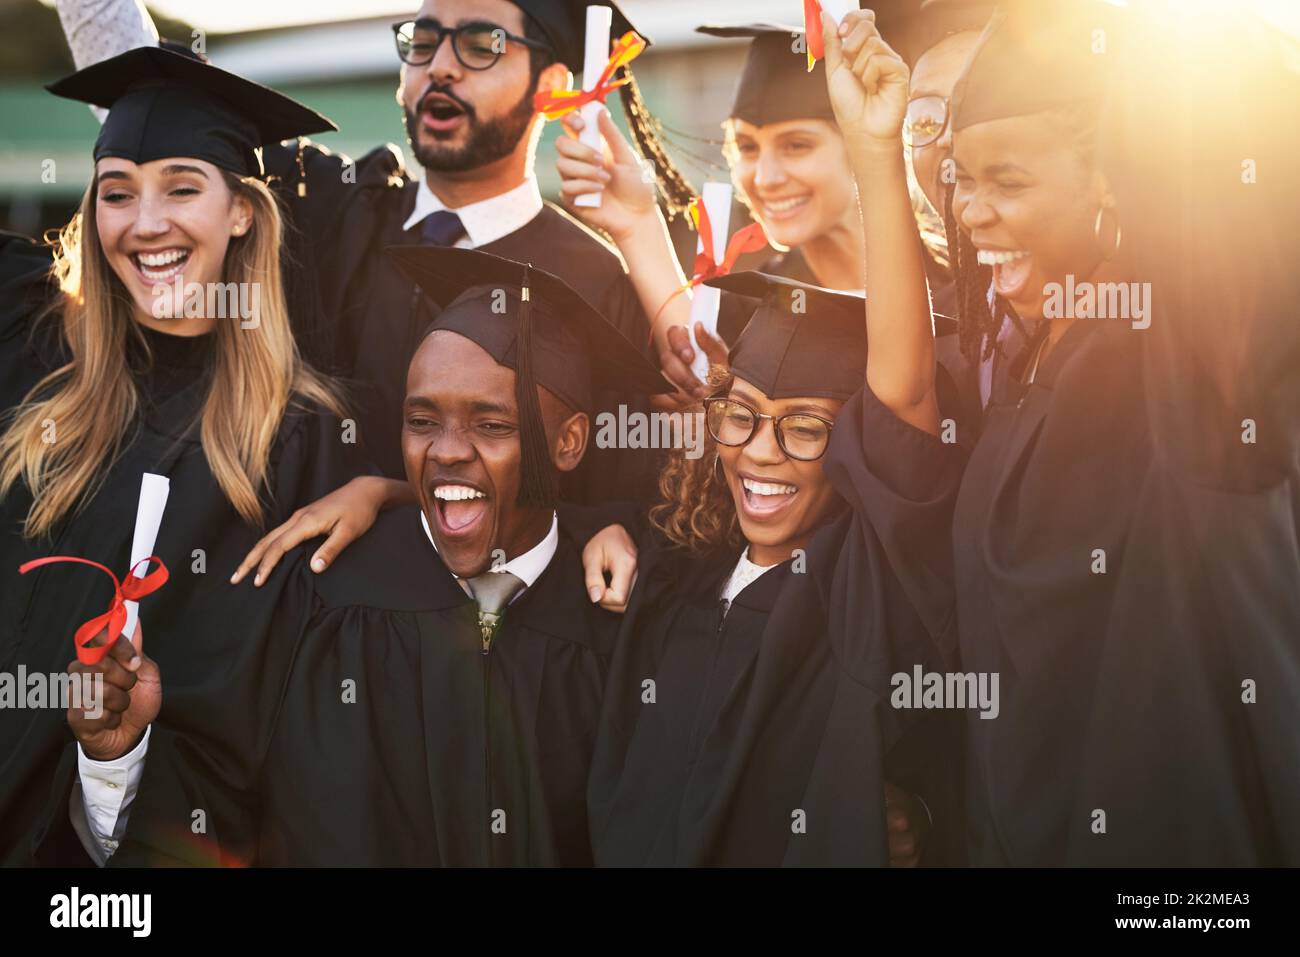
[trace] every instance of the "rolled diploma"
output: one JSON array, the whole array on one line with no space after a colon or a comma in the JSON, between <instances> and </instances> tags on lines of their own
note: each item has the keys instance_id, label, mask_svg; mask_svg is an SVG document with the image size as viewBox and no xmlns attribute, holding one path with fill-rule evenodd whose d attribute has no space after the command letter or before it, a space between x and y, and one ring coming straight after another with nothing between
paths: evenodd
<instances>
[{"instance_id":1,"label":"rolled diploma","mask_svg":"<svg viewBox=\"0 0 1300 957\"><path fill-rule=\"evenodd\" d=\"M157 536L169 494L169 478L148 472L142 474L142 479L129 563L134 567L137 563L153 554ZM133 636L138 619L139 606L137 601L128 600L123 603L126 611L126 620L122 634L130 640ZM145 566L140 566L131 573L141 578L150 570Z\"/></svg>"},{"instance_id":2,"label":"rolled diploma","mask_svg":"<svg viewBox=\"0 0 1300 957\"><path fill-rule=\"evenodd\" d=\"M583 90L588 91L594 88L609 60L611 44L612 11L610 7L593 5L586 8L586 25L583 73ZM598 124L598 118L604 106L597 101L584 105L579 112L585 123L578 140L603 155L603 141ZM592 208L601 207L601 192L578 195L574 201L576 206Z\"/></svg>"},{"instance_id":3,"label":"rolled diploma","mask_svg":"<svg viewBox=\"0 0 1300 957\"><path fill-rule=\"evenodd\" d=\"M690 330L696 353L692 366L693 372L702 382L708 374L709 360L695 338L696 323L702 323L708 333L716 337L720 299L720 290L702 284L693 288L690 319ZM702 191L702 202L711 224L713 245L712 255L714 262L721 262L729 237L729 224L732 202L732 187L729 183L705 182ZM697 254L703 251L703 236L697 243Z\"/></svg>"}]
</instances>

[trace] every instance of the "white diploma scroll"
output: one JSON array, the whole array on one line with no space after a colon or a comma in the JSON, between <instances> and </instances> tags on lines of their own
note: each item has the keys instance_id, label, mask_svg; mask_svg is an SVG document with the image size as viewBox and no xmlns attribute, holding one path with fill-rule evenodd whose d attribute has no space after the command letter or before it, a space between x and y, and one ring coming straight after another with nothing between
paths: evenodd
<instances>
[{"instance_id":1,"label":"white diploma scroll","mask_svg":"<svg viewBox=\"0 0 1300 957\"><path fill-rule=\"evenodd\" d=\"M586 8L586 25L583 73L583 91L589 91L595 87L609 60L611 47L612 11L610 7L593 5ZM599 129L598 118L604 107L600 102L593 102L584 105L579 112L585 124L579 136L579 141L603 155L603 139ZM573 202L579 207L596 208L601 206L601 192L578 195Z\"/></svg>"},{"instance_id":2,"label":"white diploma scroll","mask_svg":"<svg viewBox=\"0 0 1300 957\"><path fill-rule=\"evenodd\" d=\"M711 252L714 263L720 263L725 254L730 232L730 218L732 203L732 187L729 183L705 182L702 191L702 203L711 225L713 248ZM716 337L720 299L720 290L702 284L694 287L691 304L690 323L691 336L696 353L692 366L693 373L702 381L706 378L709 367L709 360L695 338L695 326L700 322L708 333ZM697 244L697 254L704 251L702 235Z\"/></svg>"},{"instance_id":3,"label":"white diploma scroll","mask_svg":"<svg viewBox=\"0 0 1300 957\"><path fill-rule=\"evenodd\" d=\"M824 13L830 16L837 26L848 12L860 9L858 0L820 0L820 5Z\"/></svg>"},{"instance_id":4,"label":"white diploma scroll","mask_svg":"<svg viewBox=\"0 0 1300 957\"><path fill-rule=\"evenodd\" d=\"M169 478L148 472L142 474L142 478L130 558L130 562L133 567L141 560L152 556L169 493ZM126 620L122 634L130 640L133 636L138 619L139 606L137 601L128 600L123 603L126 611ZM142 579L151 569L143 564L131 572Z\"/></svg>"}]
</instances>

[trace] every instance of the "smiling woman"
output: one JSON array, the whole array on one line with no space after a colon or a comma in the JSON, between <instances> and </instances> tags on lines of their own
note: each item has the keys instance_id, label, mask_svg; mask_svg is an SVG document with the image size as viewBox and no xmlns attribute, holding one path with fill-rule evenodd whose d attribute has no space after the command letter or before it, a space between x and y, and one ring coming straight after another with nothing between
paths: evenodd
<instances>
[{"instance_id":1,"label":"smiling woman","mask_svg":"<svg viewBox=\"0 0 1300 957\"><path fill-rule=\"evenodd\" d=\"M868 703L887 680L872 670L888 660L908 670L929 656L919 622L908 610L877 533L858 522L854 423L840 424L843 403L861 390L866 368L863 299L757 273L738 273L709 283L759 302L730 355L730 374L706 405L713 448L702 460L675 454L661 477L662 503L650 511L655 533L641 535L630 550L623 529L605 529L588 545L588 555L634 551L638 569L614 661L589 789L593 840L598 865L912 864L946 854L944 834L932 833L921 793L933 800L949 767L940 749L887 784L872 749L894 744ZM824 774L852 776L863 788L843 803L819 782ZM811 839L790 821L796 807L835 840ZM890 620L886 634L875 631L874 622ZM888 794L890 811L872 808ZM929 726L939 730L951 719L939 717Z\"/></svg>"},{"instance_id":2,"label":"smiling woman","mask_svg":"<svg viewBox=\"0 0 1300 957\"><path fill-rule=\"evenodd\" d=\"M277 203L261 179L256 148L265 141L330 126L328 121L284 97L183 55L143 47L72 75L52 88L60 95L113 107L95 146L96 174L75 217L48 247L7 235L0 247L0 413L1 568L11 569L56 549L122 570L132 541L128 512L145 472L169 477L171 507L163 520L155 554L172 569L170 583L143 609L157 663L167 672L168 700L159 720L185 723L199 710L237 738L239 715L195 703L213 690L204 660L263 662L267 647L258 639L276 590L232 604L226 578L266 520L274 522L359 471L341 437L336 390L301 361L292 337L280 271L282 221ZM65 565L0 578L0 606L16 612L0 624L0 662L44 672L65 666L68 637L103 610L101 594L73 584ZM61 710L44 710L4 724L0 859L23 862L42 852L27 840L43 812L66 737ZM208 295L191 302L189 289L254 289L257 323L237 322L207 310ZM116 712L74 723L87 754L114 759L95 743ZM66 803L56 807L56 827L69 821ZM151 715L120 725L144 729ZM136 709L158 706L141 696Z\"/></svg>"}]
</instances>

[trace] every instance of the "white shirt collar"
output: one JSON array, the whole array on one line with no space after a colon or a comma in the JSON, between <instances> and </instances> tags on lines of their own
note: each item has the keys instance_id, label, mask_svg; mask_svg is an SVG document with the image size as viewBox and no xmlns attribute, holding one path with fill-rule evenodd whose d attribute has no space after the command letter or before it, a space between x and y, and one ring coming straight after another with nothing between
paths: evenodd
<instances>
[{"instance_id":1,"label":"white shirt collar","mask_svg":"<svg viewBox=\"0 0 1300 957\"><path fill-rule=\"evenodd\" d=\"M752 582L777 565L761 566L754 563L748 558L748 546L742 553L733 572L723 587L720 597L729 603Z\"/></svg>"},{"instance_id":2,"label":"white shirt collar","mask_svg":"<svg viewBox=\"0 0 1300 957\"><path fill-rule=\"evenodd\" d=\"M454 245L463 248L476 248L495 241L520 229L538 215L544 206L535 176L529 175L519 186L493 197L450 210L458 215L467 234ZM405 230L413 229L434 212L449 209L430 188L424 176L418 179L416 200L413 212L404 225Z\"/></svg>"},{"instance_id":3,"label":"white shirt collar","mask_svg":"<svg viewBox=\"0 0 1300 957\"><path fill-rule=\"evenodd\" d=\"M531 588L550 564L557 550L558 544L558 524L557 515L553 512L552 521L549 531L540 543L517 557L489 570L494 573L509 572L522 580L527 588ZM420 510L421 523L426 535L436 551L437 547L424 512Z\"/></svg>"}]
</instances>

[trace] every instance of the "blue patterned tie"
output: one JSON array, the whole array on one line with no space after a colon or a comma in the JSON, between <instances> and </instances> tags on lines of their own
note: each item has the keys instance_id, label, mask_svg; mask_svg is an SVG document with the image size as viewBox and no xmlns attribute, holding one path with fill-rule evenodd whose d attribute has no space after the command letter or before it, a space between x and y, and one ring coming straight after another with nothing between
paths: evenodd
<instances>
[{"instance_id":1,"label":"blue patterned tie","mask_svg":"<svg viewBox=\"0 0 1300 957\"><path fill-rule=\"evenodd\" d=\"M459 239L467 234L459 217L456 213L446 210L440 210L431 214L424 219L420 226L423 243L441 247L449 247L454 245Z\"/></svg>"}]
</instances>

